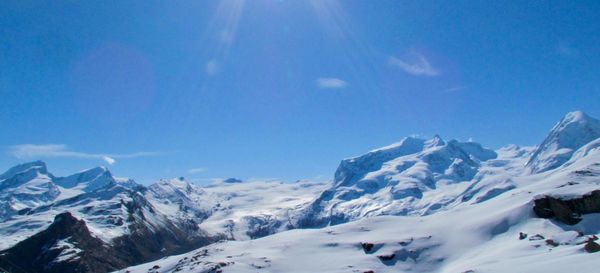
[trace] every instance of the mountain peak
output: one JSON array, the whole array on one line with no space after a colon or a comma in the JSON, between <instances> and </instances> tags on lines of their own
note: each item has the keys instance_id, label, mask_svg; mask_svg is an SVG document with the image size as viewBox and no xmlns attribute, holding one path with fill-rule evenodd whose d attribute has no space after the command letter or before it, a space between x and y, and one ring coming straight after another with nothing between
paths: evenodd
<instances>
[{"instance_id":1,"label":"mountain peak","mask_svg":"<svg viewBox=\"0 0 600 273\"><path fill-rule=\"evenodd\" d=\"M562 121L571 122L577 122L584 121L588 119L594 119L590 117L585 113L583 111L577 110L578 111L573 111L568 113L563 117Z\"/></svg>"},{"instance_id":2,"label":"mountain peak","mask_svg":"<svg viewBox=\"0 0 600 273\"><path fill-rule=\"evenodd\" d=\"M243 180L236 178L231 177L231 178L224 179L223 182L224 183L231 183L229 184L236 183L242 183L243 181Z\"/></svg>"},{"instance_id":3,"label":"mountain peak","mask_svg":"<svg viewBox=\"0 0 600 273\"><path fill-rule=\"evenodd\" d=\"M591 117L582 111L577 111L569 112L554 126L551 132L558 131L563 131L567 129L567 127L574 126L596 126L600 124L600 121L596 119Z\"/></svg>"},{"instance_id":4,"label":"mountain peak","mask_svg":"<svg viewBox=\"0 0 600 273\"><path fill-rule=\"evenodd\" d=\"M432 138L425 141L425 147L428 148L434 147L441 146L445 145L447 143L437 134L432 137Z\"/></svg>"},{"instance_id":5,"label":"mountain peak","mask_svg":"<svg viewBox=\"0 0 600 273\"><path fill-rule=\"evenodd\" d=\"M11 168L1 175L0 176L0 180L8 179L20 173L23 173L33 169L42 174L47 174L47 167L45 163L45 162L39 160L20 164L15 166Z\"/></svg>"},{"instance_id":6,"label":"mountain peak","mask_svg":"<svg viewBox=\"0 0 600 273\"><path fill-rule=\"evenodd\" d=\"M552 129L544 141L538 147L534 152L527 165L531 169L532 173L537 173L557 168L569 160L575 151L586 144L600 137L600 121L589 116L581 111L573 111L565 115Z\"/></svg>"},{"instance_id":7,"label":"mountain peak","mask_svg":"<svg viewBox=\"0 0 600 273\"><path fill-rule=\"evenodd\" d=\"M114 178L110 172L107 168L103 166L93 168L84 170L80 172L67 177L56 178L56 183L61 186L66 188L70 188L79 187L86 191L92 191L112 183L116 183Z\"/></svg>"}]
</instances>

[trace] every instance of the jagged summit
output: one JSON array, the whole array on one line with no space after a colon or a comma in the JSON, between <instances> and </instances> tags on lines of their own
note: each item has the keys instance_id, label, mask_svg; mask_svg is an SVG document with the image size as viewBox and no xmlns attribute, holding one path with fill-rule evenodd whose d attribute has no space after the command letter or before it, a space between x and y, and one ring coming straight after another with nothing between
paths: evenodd
<instances>
[{"instance_id":1,"label":"jagged summit","mask_svg":"<svg viewBox=\"0 0 600 273\"><path fill-rule=\"evenodd\" d=\"M408 137L397 143L383 148L374 150L362 156L343 160L336 171L332 187L324 192L308 209L299 225L318 226L326 224L336 224L373 215L420 215L432 213L451 203L464 183L473 180L484 162L497 158L497 153L474 142L461 142L457 140L446 141L437 135L429 139L423 139ZM447 188L454 187L453 191Z\"/></svg>"},{"instance_id":2,"label":"jagged summit","mask_svg":"<svg viewBox=\"0 0 600 273\"><path fill-rule=\"evenodd\" d=\"M555 125L545 139L534 152L527 164L532 173L538 173L554 169L560 166L569 160L575 151L590 142L600 137L600 121L589 116L581 111L575 111L567 114Z\"/></svg>"},{"instance_id":3,"label":"jagged summit","mask_svg":"<svg viewBox=\"0 0 600 273\"><path fill-rule=\"evenodd\" d=\"M395 165L390 171L396 173L401 173L414 166L417 161L425 161L429 167L436 168L434 170L442 173L453 164L461 164L465 162L473 166L478 164L477 162L491 159L496 157L496 153L492 150L484 148L479 144L474 142L461 142L456 140L444 141L440 136L436 135L432 138L428 139L422 139L411 137L406 137L399 142L370 152L361 156L342 160L336 172L334 181L337 186L349 186L358 181L365 178L369 173L382 169L384 165L388 166ZM457 161L453 159L461 159Z\"/></svg>"}]
</instances>

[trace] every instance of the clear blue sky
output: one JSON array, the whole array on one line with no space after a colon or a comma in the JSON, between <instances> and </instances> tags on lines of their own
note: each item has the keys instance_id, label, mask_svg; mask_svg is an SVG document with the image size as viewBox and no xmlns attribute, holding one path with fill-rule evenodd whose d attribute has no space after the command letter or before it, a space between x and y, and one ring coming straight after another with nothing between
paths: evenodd
<instances>
[{"instance_id":1,"label":"clear blue sky","mask_svg":"<svg viewBox=\"0 0 600 273\"><path fill-rule=\"evenodd\" d=\"M407 135L431 136L437 133L446 139L472 139L494 149L509 143L532 145L540 143L549 129L567 112L578 109L600 118L600 1L422 1L370 0L352 1L316 0L310 1L236 0L232 1L6 1L0 3L0 134L0 169L22 162L42 158L54 173L62 175L114 161L109 167L117 176L128 176L147 184L159 178L182 176L201 180L217 177L301 179L306 178L331 178L340 160L395 142Z\"/></svg>"}]
</instances>

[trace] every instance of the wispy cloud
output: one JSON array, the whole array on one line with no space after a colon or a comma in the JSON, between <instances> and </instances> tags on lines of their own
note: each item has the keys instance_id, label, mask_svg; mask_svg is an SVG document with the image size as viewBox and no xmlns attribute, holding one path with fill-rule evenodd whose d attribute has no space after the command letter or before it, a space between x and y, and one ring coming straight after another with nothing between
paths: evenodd
<instances>
[{"instance_id":1,"label":"wispy cloud","mask_svg":"<svg viewBox=\"0 0 600 273\"><path fill-rule=\"evenodd\" d=\"M394 56L390 56L388 60L389 64L400 68L405 71L405 72L415 76L436 76L440 74L440 71L432 66L428 59L423 55L415 51L412 51L403 59Z\"/></svg>"},{"instance_id":2,"label":"wispy cloud","mask_svg":"<svg viewBox=\"0 0 600 273\"><path fill-rule=\"evenodd\" d=\"M114 164L117 161L113 158L108 156L101 156L101 159L108 163L110 165Z\"/></svg>"},{"instance_id":3,"label":"wispy cloud","mask_svg":"<svg viewBox=\"0 0 600 273\"><path fill-rule=\"evenodd\" d=\"M206 172L207 170L207 169L203 167L199 167L197 168L193 168L188 170L188 173L192 174L196 174Z\"/></svg>"},{"instance_id":4,"label":"wispy cloud","mask_svg":"<svg viewBox=\"0 0 600 273\"><path fill-rule=\"evenodd\" d=\"M134 158L160 155L156 152L139 152L124 154L111 154L89 153L71 150L67 145L61 144L20 144L20 145L9 146L9 154L19 159L27 159L45 157L63 157L74 158L97 159L102 160L111 165L115 163L117 159Z\"/></svg>"},{"instance_id":5,"label":"wispy cloud","mask_svg":"<svg viewBox=\"0 0 600 273\"><path fill-rule=\"evenodd\" d=\"M327 89L335 89L344 88L348 85L347 82L341 79L337 78L318 78L316 82L318 87L320 88Z\"/></svg>"}]
</instances>

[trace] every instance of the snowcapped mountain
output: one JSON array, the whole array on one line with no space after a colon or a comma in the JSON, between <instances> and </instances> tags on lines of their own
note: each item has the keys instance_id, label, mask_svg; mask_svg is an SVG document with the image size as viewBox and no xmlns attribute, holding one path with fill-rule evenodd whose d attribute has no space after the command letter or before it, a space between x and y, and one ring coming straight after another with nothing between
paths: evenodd
<instances>
[{"instance_id":1,"label":"snowcapped mountain","mask_svg":"<svg viewBox=\"0 0 600 273\"><path fill-rule=\"evenodd\" d=\"M20 210L44 204L55 199L60 195L60 191L57 185L51 181L55 178L47 172L46 165L40 161L36 161L16 166L10 169L0 176L0 220L3 220L13 215Z\"/></svg>"},{"instance_id":2,"label":"snowcapped mountain","mask_svg":"<svg viewBox=\"0 0 600 273\"><path fill-rule=\"evenodd\" d=\"M18 269L25 268L26 272L32 271L55 272L75 272L85 267L85 272L105 272L125 266L159 258L165 255L180 253L222 239L218 236L210 236L200 229L193 219L181 219L173 220L161 212L144 196L148 189L128 179L116 178L104 167L93 168L67 177L56 177L48 172L45 164L38 161L17 166L4 173L0 182L2 186L0 203L3 210L0 233L4 240L0 241L0 262L9 262ZM31 263L18 257L24 256L45 257L42 264ZM106 250L102 257L90 258L88 254L95 251L98 246ZM111 266L97 267L93 265L98 262L106 263ZM70 219L70 225L65 226L61 219ZM92 238L96 243L88 244L89 240L80 238Z\"/></svg>"},{"instance_id":3,"label":"snowcapped mountain","mask_svg":"<svg viewBox=\"0 0 600 273\"><path fill-rule=\"evenodd\" d=\"M588 143L600 137L600 121L593 118L580 111L576 111L567 114L562 120L555 125L547 137L535 151L527 164L533 174L554 169L560 166L569 160L576 150Z\"/></svg>"},{"instance_id":4,"label":"snowcapped mountain","mask_svg":"<svg viewBox=\"0 0 600 273\"><path fill-rule=\"evenodd\" d=\"M471 200L474 196L478 202L486 198L485 194L498 194L504 190L513 188L509 177L521 172L524 165L523 161L531 149L512 146L493 151L473 142L460 142L456 140L444 141L439 136L429 139L405 138L400 142L368 153L358 157L342 160L336 172L333 186L322 193L300 218L298 225L303 227L337 224L375 215L426 215ZM499 172L505 175L498 176Z\"/></svg>"},{"instance_id":5,"label":"snowcapped mountain","mask_svg":"<svg viewBox=\"0 0 600 273\"><path fill-rule=\"evenodd\" d=\"M40 272L105 272L200 248L191 252L124 269L120 272L337 272L502 272L516 268L529 272L570 270L588 272L599 266L595 252L600 250L600 245L595 242L600 230L600 122L580 112L571 112L562 119L538 147L521 147L512 144L493 151L475 142L447 141L438 136L428 139L406 138L395 144L371 151L361 156L342 160L331 183L300 181L291 183L229 179L209 185L196 185L182 178L163 180L148 186L140 185L129 179L115 177L104 167L92 168L67 177L57 177L48 172L46 165L40 161L15 166L0 176L0 234L5 240L0 241L0 268Z\"/></svg>"},{"instance_id":6,"label":"snowcapped mountain","mask_svg":"<svg viewBox=\"0 0 600 273\"><path fill-rule=\"evenodd\" d=\"M373 151L363 156L342 161L330 188L326 190L302 213L318 211L323 214L306 214L316 220L330 217L321 229L296 229L249 241L224 241L183 254L129 268L118 272L142 273L193 272L516 272L595 272L599 265L600 245L596 242L600 229L600 139L594 139L574 149L569 160L549 170L531 173L527 163L539 155L540 147L524 148L512 145L493 152L476 144L453 141L444 142L438 137L427 140L408 138L397 144ZM395 187L407 182L408 194L394 195ZM352 222L335 225L334 217ZM431 209L432 204L440 204L444 209ZM394 213L407 216L380 216Z\"/></svg>"},{"instance_id":7,"label":"snowcapped mountain","mask_svg":"<svg viewBox=\"0 0 600 273\"><path fill-rule=\"evenodd\" d=\"M13 270L52 272L104 272L190 250L223 239L247 239L264 236L290 228L288 216L291 212L308 203L323 189L325 184L305 181L293 183L254 181L245 182L228 180L206 186L199 186L186 181L182 178L160 181L147 187L136 183L130 179L114 177L106 167L93 168L65 177L57 177L48 172L45 162L37 161L13 167L1 176L0 206L3 210L0 234L4 239L0 243L0 267L13 265ZM18 258L24 255L44 258L33 264ZM104 266L96 266L99 261ZM98 254L90 256L90 252Z\"/></svg>"},{"instance_id":8,"label":"snowcapped mountain","mask_svg":"<svg viewBox=\"0 0 600 273\"><path fill-rule=\"evenodd\" d=\"M112 175L106 167L96 167L67 177L59 178L55 179L55 183L60 186L66 189L73 189L84 192L90 192L95 190L106 186L110 184L116 184L117 180Z\"/></svg>"}]
</instances>

